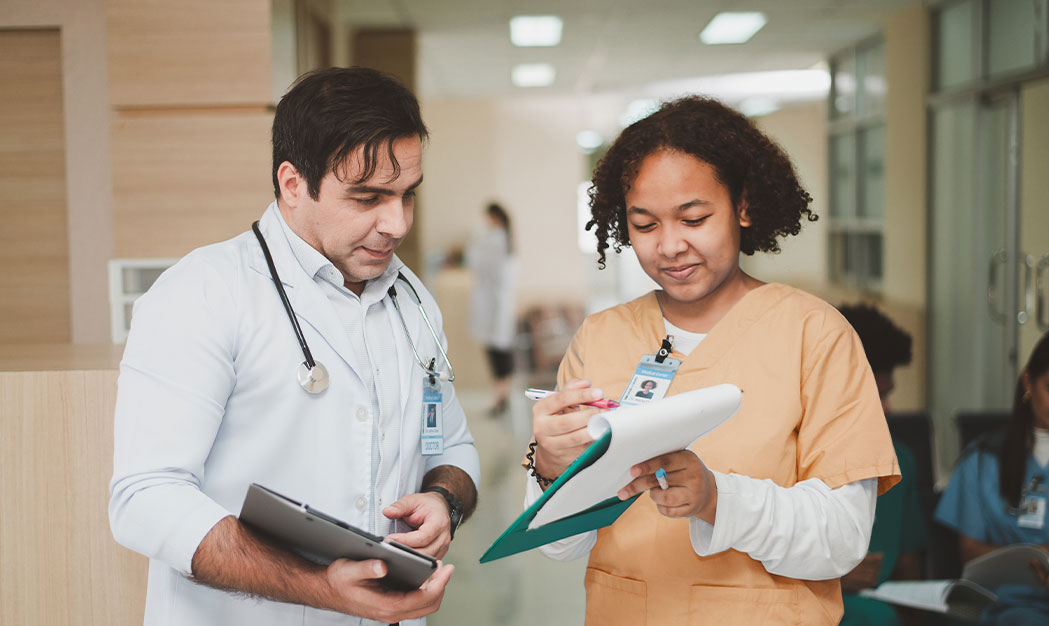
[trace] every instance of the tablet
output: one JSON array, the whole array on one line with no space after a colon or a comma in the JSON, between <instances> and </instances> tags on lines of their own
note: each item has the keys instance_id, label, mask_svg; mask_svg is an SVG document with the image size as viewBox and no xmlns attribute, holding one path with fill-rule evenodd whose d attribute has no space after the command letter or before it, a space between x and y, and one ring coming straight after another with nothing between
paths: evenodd
<instances>
[{"instance_id":1,"label":"tablet","mask_svg":"<svg viewBox=\"0 0 1049 626\"><path fill-rule=\"evenodd\" d=\"M391 542L321 512L305 504L297 502L263 486L252 483L248 489L239 518L247 526L262 533L281 545L318 564L327 565L340 557L355 560L380 559L387 564L387 574L381 581L387 587L404 590L416 589L431 576L437 567L436 559L402 544Z\"/></svg>"}]
</instances>

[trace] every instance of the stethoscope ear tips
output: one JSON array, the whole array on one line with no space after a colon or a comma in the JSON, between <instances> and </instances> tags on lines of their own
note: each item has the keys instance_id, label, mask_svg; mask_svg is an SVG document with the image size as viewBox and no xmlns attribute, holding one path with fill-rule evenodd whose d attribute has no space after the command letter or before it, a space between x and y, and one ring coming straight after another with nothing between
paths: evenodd
<instances>
[{"instance_id":1,"label":"stethoscope ear tips","mask_svg":"<svg viewBox=\"0 0 1049 626\"><path fill-rule=\"evenodd\" d=\"M322 363L316 362L313 368L308 367L307 362L301 362L298 368L297 375L298 381L304 390L312 394L317 394L321 393L327 389L329 384L329 375L327 370Z\"/></svg>"}]
</instances>

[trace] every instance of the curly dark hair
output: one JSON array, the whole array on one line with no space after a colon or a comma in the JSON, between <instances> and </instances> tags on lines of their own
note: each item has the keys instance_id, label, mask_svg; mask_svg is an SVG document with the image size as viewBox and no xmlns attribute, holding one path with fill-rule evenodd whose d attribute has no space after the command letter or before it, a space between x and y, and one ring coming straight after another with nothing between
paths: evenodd
<instances>
[{"instance_id":1,"label":"curly dark hair","mask_svg":"<svg viewBox=\"0 0 1049 626\"><path fill-rule=\"evenodd\" d=\"M888 372L897 367L909 364L912 359L912 340L911 336L875 307L862 304L838 306L838 310L853 327L861 341L868 361L874 373Z\"/></svg>"},{"instance_id":2,"label":"curly dark hair","mask_svg":"<svg viewBox=\"0 0 1049 626\"><path fill-rule=\"evenodd\" d=\"M625 128L597 165L589 192L592 219L585 225L588 232L593 226L598 241L599 267L604 268L607 248L611 245L616 253L629 244L626 214L625 197L644 158L655 152L666 150L678 151L701 160L713 167L718 181L728 189L733 205L737 210L745 203L751 226L742 228L740 246L741 253L751 255L756 251L779 252L778 237L799 234L803 214L809 222L819 219L808 207L812 199L799 182L792 163L782 149L759 130L745 116L710 98L691 96L664 103L655 113Z\"/></svg>"}]
</instances>

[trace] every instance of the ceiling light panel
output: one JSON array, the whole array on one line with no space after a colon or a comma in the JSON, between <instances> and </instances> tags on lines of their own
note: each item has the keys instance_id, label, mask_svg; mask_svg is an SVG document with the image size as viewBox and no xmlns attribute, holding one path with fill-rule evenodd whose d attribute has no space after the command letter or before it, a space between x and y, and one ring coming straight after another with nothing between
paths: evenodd
<instances>
[{"instance_id":1,"label":"ceiling light panel","mask_svg":"<svg viewBox=\"0 0 1049 626\"><path fill-rule=\"evenodd\" d=\"M510 31L511 41L515 46L524 47L534 47L539 46L546 47L558 45L561 41L562 29L562 21L560 17L553 15L533 15L529 16L516 16L510 19Z\"/></svg>"},{"instance_id":2,"label":"ceiling light panel","mask_svg":"<svg viewBox=\"0 0 1049 626\"><path fill-rule=\"evenodd\" d=\"M707 25L699 35L702 42L709 45L730 44L738 44L745 43L767 23L766 15L761 12L723 12L716 15Z\"/></svg>"},{"instance_id":3,"label":"ceiling light panel","mask_svg":"<svg viewBox=\"0 0 1049 626\"><path fill-rule=\"evenodd\" d=\"M516 65L512 68L511 75L511 79L513 84L518 87L544 87L553 84L556 77L556 73L555 69L551 64L545 63L526 63Z\"/></svg>"}]
</instances>

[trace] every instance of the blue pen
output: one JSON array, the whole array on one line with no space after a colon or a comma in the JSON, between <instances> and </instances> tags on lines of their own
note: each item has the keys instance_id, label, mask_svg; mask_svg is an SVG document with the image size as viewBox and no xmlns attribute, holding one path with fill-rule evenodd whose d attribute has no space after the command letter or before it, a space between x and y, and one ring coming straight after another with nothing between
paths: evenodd
<instances>
[{"instance_id":1,"label":"blue pen","mask_svg":"<svg viewBox=\"0 0 1049 626\"><path fill-rule=\"evenodd\" d=\"M667 476L666 472L664 468L660 467L655 473L655 476L661 490L666 490L668 487Z\"/></svg>"}]
</instances>

